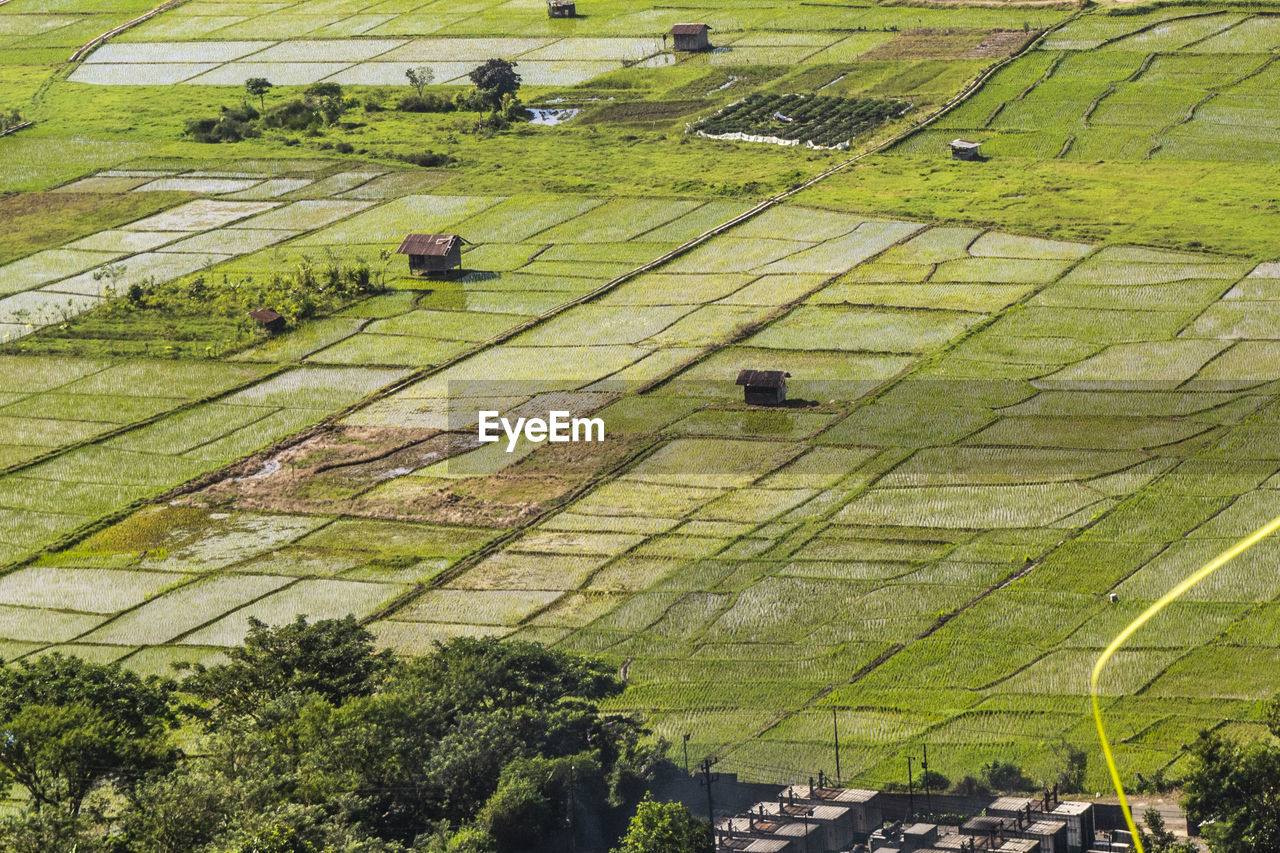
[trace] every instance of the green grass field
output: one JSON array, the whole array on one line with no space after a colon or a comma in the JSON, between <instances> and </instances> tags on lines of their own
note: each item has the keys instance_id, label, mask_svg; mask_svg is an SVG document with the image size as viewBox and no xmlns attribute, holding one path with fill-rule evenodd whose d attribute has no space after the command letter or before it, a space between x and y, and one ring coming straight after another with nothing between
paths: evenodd
<instances>
[{"instance_id":1,"label":"green grass field","mask_svg":"<svg viewBox=\"0 0 1280 853\"><path fill-rule=\"evenodd\" d=\"M71 50L146 10L125 0L0 4L0 107L36 121L0 143L0 438L0 647L9 659L61 649L158 672L174 661L212 661L242 638L249 620L359 615L385 646L411 654L447 637L500 634L600 655L625 670L630 688L612 704L748 778L781 782L833 770L830 713L837 712L846 777L871 786L903 781L905 759L927 744L937 769L957 779L995 758L1019 761L1037 780L1054 778L1063 742L1090 749L1089 789L1107 785L1087 714L1088 673L1098 653L1143 606L1280 509L1275 380L1280 376L1280 246L1274 241L1277 18L1256 9L1183 5L1113 15L1108 8L703 4L678 13L711 24L716 53L679 56L663 49L670 10L602 0L582 19L550 21L539 4L246 4L191 0L114 38L72 66ZM1203 726L1250 727L1277 688L1275 546L1264 543L1160 616L1117 657L1102 685L1125 779L1170 768ZM687 127L750 94L890 99L913 108L837 151L698 138ZM527 104L578 108L567 123L475 133L474 114L396 112L408 65L433 66L437 95L491 54L516 58ZM209 145L182 138L183 124L240 101L244 76L274 77L268 106L323 78L342 82L357 103L342 125ZM221 299L297 267L359 260L383 277L379 292L336 302L272 338L218 312ZM559 408L604 419L605 443L474 445L477 409L528 415ZM406 231L457 232L468 239L461 276L438 282L412 277L393 251ZM789 407L746 407L733 379L741 368L789 370ZM130 307L129 286L150 281L192 294L182 310ZM760 202L890 140L894 143L724 230ZM904 133L1000 62L987 81L927 128ZM951 161L945 144L958 136L982 142L986 162ZM426 149L453 159L426 169L396 158Z\"/></svg>"}]
</instances>

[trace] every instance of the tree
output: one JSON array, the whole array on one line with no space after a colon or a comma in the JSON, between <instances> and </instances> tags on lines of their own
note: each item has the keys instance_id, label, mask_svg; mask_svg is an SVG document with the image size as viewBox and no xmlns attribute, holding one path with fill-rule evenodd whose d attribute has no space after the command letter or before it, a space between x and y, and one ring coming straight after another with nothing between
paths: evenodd
<instances>
[{"instance_id":1,"label":"tree","mask_svg":"<svg viewBox=\"0 0 1280 853\"><path fill-rule=\"evenodd\" d=\"M1022 768L1011 762L996 759L989 764L983 766L982 775L983 782L991 789L997 791L1028 791L1036 787L1034 781L1025 772Z\"/></svg>"},{"instance_id":2,"label":"tree","mask_svg":"<svg viewBox=\"0 0 1280 853\"><path fill-rule=\"evenodd\" d=\"M503 95L515 95L521 84L521 77L515 70L517 63L503 59L491 58L471 72L469 76L477 91L481 95L491 108L495 108L501 101Z\"/></svg>"},{"instance_id":3,"label":"tree","mask_svg":"<svg viewBox=\"0 0 1280 853\"><path fill-rule=\"evenodd\" d=\"M56 653L0 671L0 769L4 778L25 788L34 807L51 809L72 817L79 815L86 796L100 784L112 784L124 791L131 789L148 775L170 769L179 755L168 741L167 729L177 719L171 684L155 677L143 679L115 664L102 666Z\"/></svg>"},{"instance_id":4,"label":"tree","mask_svg":"<svg viewBox=\"0 0 1280 853\"><path fill-rule=\"evenodd\" d=\"M1202 832L1214 853L1252 853L1265 850L1280 850L1280 747L1269 743L1238 744L1226 740L1218 733L1205 731L1192 747L1192 765L1184 783L1184 805L1189 819L1204 824Z\"/></svg>"},{"instance_id":5,"label":"tree","mask_svg":"<svg viewBox=\"0 0 1280 853\"><path fill-rule=\"evenodd\" d=\"M1062 769L1058 771L1057 782L1061 791L1069 794L1082 792L1087 774L1088 760L1088 754L1084 749L1072 744L1064 742L1055 748L1055 752L1063 763Z\"/></svg>"},{"instance_id":6,"label":"tree","mask_svg":"<svg viewBox=\"0 0 1280 853\"><path fill-rule=\"evenodd\" d=\"M709 853L713 848L708 825L691 814L686 807L678 803L660 803L647 796L641 801L625 835L612 853Z\"/></svg>"},{"instance_id":7,"label":"tree","mask_svg":"<svg viewBox=\"0 0 1280 853\"><path fill-rule=\"evenodd\" d=\"M265 110L265 95L269 90L273 88L273 84L265 78L259 77L251 77L246 79L244 85L247 96L252 97L258 97L260 101L260 110Z\"/></svg>"},{"instance_id":8,"label":"tree","mask_svg":"<svg viewBox=\"0 0 1280 853\"><path fill-rule=\"evenodd\" d=\"M410 85L416 90L419 100L423 97L425 87L431 84L434 80L434 74L429 66L417 66L408 68L405 73Z\"/></svg>"},{"instance_id":9,"label":"tree","mask_svg":"<svg viewBox=\"0 0 1280 853\"><path fill-rule=\"evenodd\" d=\"M338 706L352 697L370 695L394 664L390 651L377 652L372 635L351 616L308 623L306 616L298 616L293 623L274 628L250 617L250 628L243 645L228 652L230 662L207 668L196 664L193 675L183 683L185 689L215 704L219 720L240 716L256 717L283 693L315 694Z\"/></svg>"},{"instance_id":10,"label":"tree","mask_svg":"<svg viewBox=\"0 0 1280 853\"><path fill-rule=\"evenodd\" d=\"M304 92L304 100L308 106L318 111L323 117L326 123L332 125L346 112L348 105L343 96L343 91L341 85L333 82L321 82L310 85Z\"/></svg>"},{"instance_id":11,"label":"tree","mask_svg":"<svg viewBox=\"0 0 1280 853\"><path fill-rule=\"evenodd\" d=\"M1189 841L1179 842L1171 831L1166 828L1163 817L1157 809L1149 808L1144 816L1147 831L1140 830L1144 849L1150 853L1197 853L1198 849L1194 843Z\"/></svg>"}]
</instances>

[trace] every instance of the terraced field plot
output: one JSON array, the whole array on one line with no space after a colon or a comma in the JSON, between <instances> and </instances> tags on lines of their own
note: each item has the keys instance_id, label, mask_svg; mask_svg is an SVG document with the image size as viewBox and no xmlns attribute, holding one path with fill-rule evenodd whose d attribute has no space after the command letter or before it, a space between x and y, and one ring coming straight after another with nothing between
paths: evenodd
<instances>
[{"instance_id":1,"label":"terraced field plot","mask_svg":"<svg viewBox=\"0 0 1280 853\"><path fill-rule=\"evenodd\" d=\"M930 151L959 134L983 140L992 154L1078 160L1275 160L1275 131L1280 125L1280 103L1275 100L1273 48L1279 31L1276 17L1184 9L1180 14L1167 9L1134 16L1086 16L1055 31L1036 52L998 74L982 92L937 125L937 130L911 139L908 151Z\"/></svg>"},{"instance_id":2,"label":"terraced field plot","mask_svg":"<svg viewBox=\"0 0 1280 853\"><path fill-rule=\"evenodd\" d=\"M110 358L0 355L0 653L7 659L59 649L159 672L178 660L215 660L256 619L360 615L388 648L417 653L449 635L509 635L599 654L624 669L631 686L613 707L646 713L654 728L754 779L801 779L831 765L828 726L837 711L846 774L872 785L901 780L903 758L927 741L939 770L956 778L998 757L1050 779L1061 741L1093 746L1084 703L1091 661L1121 626L1183 575L1280 509L1274 411L1280 266L1270 243L1246 257L1009 233L986 226L1035 198L1034 234L1107 234L1107 195L1070 208L1071 183L1037 185L1033 163L1062 162L1072 180L1111 180L1106 162L1197 164L1272 160L1275 20L1264 14L1173 7L1119 16L1091 10L1055 31L939 122L886 154L830 180L856 185L853 197L812 188L651 271L596 290L836 162L831 154L773 151L747 161L739 146L686 138L683 123L748 91L904 98L926 111L1068 12L1050 9L782 6L683 7L679 16L711 22L716 52L678 59L662 51L671 12L603 0L579 21L549 21L542 6L190 2L109 41L40 97L61 108L92 93L114 117L38 114L38 127L0 143L0 187L57 187L56 195L166 200L111 225L33 241L0 270L0 336L31 353L134 276L181 281L270 275L288 257L342 252L375 259L410 230L456 231L471 241L457 279L424 283L389 267L390 290L224 359L121 362ZM1126 773L1175 768L1185 745L1206 724L1247 731L1274 690L1275 548L1265 545L1170 610L1119 656L1103 687ZM473 138L440 118L352 112L353 133L208 146L177 139L188 110L212 111L253 74L287 87L327 78L370 98L424 64L447 86L490 55L516 57L532 97L581 99L578 123ZM24 107L70 50L123 18L123 8L34 12L18 0L0 7L4 95ZM529 416L554 408L603 417L609 441L593 446L475 445L477 409ZM768 410L741 405L740 368L790 370L792 405ZM925 215L852 213L895 206L898 193L938 199L958 181L965 209ZM1216 209L1201 241L1271 202L1260 192ZM421 153L424 138L460 159L453 167L409 170L387 157ZM942 164L946 141L981 138L992 164ZM1158 218L1139 241L1171 245L1181 235ZM369 153L342 157L321 146L349 139ZM414 120L413 149L386 137ZM1186 197L1221 199L1210 178ZM93 276L121 263L123 279Z\"/></svg>"}]
</instances>

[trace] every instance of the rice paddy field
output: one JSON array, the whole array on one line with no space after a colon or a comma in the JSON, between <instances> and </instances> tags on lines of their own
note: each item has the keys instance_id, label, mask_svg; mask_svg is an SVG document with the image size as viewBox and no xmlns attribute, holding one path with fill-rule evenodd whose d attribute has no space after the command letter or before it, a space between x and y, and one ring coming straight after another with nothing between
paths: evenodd
<instances>
[{"instance_id":1,"label":"rice paddy field","mask_svg":"<svg viewBox=\"0 0 1280 853\"><path fill-rule=\"evenodd\" d=\"M1280 510L1280 285L1272 74L1280 23L1264 10L1202 4L1150 8L717 3L678 10L712 26L713 52L673 53L663 39L674 12L621 0L582 3L584 18L548 20L541 2L405 3L187 0L71 57L71 52L148 10L124 0L0 3L0 107L35 121L0 142L0 379L0 658L15 660L56 650L163 673L175 662L218 660L250 624L356 614L387 648L414 654L449 636L499 635L604 656L630 685L612 704L747 778L781 783L832 770L831 713L840 724L843 776L869 786L905 781L905 759L927 744L936 769L956 779L1002 758L1052 780L1065 742L1090 750L1089 790L1107 785L1087 709L1088 674L1100 650L1152 600ZM1186 746L1203 727L1249 730L1279 687L1277 545L1263 542L1164 613L1114 659L1102 686L1126 779L1178 770ZM241 288L300 262L369 262L383 287L277 334L193 350L185 317L147 338L118 307L136 284ZM890 99L911 108L837 152L701 138L687 128L750 94ZM341 83L357 105L338 126L209 145L182 138L183 124L239 102L246 76L272 79L268 107L319 81ZM476 133L473 115L396 112L407 66L432 68L431 93L452 97L490 56L517 60L526 104L577 110L565 123ZM603 420L604 442L477 442L479 410L529 417L557 409ZM436 281L411 276L395 248L408 231L457 233L467 240L459 273ZM787 406L746 406L734 378L742 368L789 371ZM950 161L946 143L959 136L981 142L987 161ZM449 158L425 169L403 161L426 147Z\"/></svg>"}]
</instances>

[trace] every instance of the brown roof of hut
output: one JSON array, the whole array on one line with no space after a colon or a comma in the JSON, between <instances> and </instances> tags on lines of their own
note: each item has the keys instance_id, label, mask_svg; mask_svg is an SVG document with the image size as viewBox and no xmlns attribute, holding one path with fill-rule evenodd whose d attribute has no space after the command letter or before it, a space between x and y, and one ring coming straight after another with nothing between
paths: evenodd
<instances>
[{"instance_id":1,"label":"brown roof of hut","mask_svg":"<svg viewBox=\"0 0 1280 853\"><path fill-rule=\"evenodd\" d=\"M737 385L758 388L778 388L785 385L785 379L791 375L785 371L744 369L739 372L736 382Z\"/></svg>"},{"instance_id":2,"label":"brown roof of hut","mask_svg":"<svg viewBox=\"0 0 1280 853\"><path fill-rule=\"evenodd\" d=\"M458 235L430 234L423 234L411 233L406 236L397 251L398 254L431 256L445 256L454 248L456 241L465 241Z\"/></svg>"},{"instance_id":3,"label":"brown roof of hut","mask_svg":"<svg viewBox=\"0 0 1280 853\"><path fill-rule=\"evenodd\" d=\"M684 24L676 24L669 30L668 35L676 36L679 35L697 35L707 31L710 29L709 25L698 23L686 23Z\"/></svg>"}]
</instances>

